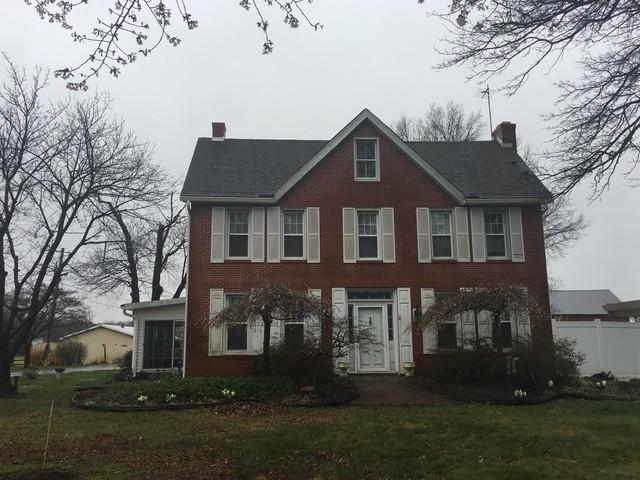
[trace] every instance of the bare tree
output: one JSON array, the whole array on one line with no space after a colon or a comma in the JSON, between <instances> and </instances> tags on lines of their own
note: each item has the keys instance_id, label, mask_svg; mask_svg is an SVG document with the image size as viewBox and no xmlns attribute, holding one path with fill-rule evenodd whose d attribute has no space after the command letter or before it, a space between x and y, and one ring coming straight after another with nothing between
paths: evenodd
<instances>
[{"instance_id":1,"label":"bare tree","mask_svg":"<svg viewBox=\"0 0 640 480\"><path fill-rule=\"evenodd\" d=\"M481 112L466 113L462 104L449 101L445 107L435 104L431 104L425 118L411 119L403 115L392 127L397 134L405 141L472 141L477 139L484 124ZM567 195L554 196L553 202L542 205L542 211L546 251L550 257L561 257L571 245L581 238L588 226L584 216L573 208ZM544 172L532 149L522 141L517 141L520 146L519 154L528 166L539 176L544 177Z\"/></svg>"},{"instance_id":2,"label":"bare tree","mask_svg":"<svg viewBox=\"0 0 640 480\"><path fill-rule=\"evenodd\" d=\"M77 43L90 45L89 53L85 60L74 66L68 66L55 70L55 75L67 81L67 88L74 90L86 90L90 79L105 70L115 77L120 75L122 67L134 62L141 56L146 57L164 42L175 47L181 43L181 39L172 33L175 28L172 22L177 15L189 31L197 28L199 24L187 8L188 0L175 0L175 7L171 9L167 2L160 0L112 0L110 5L88 0L73 1L65 0L24 0L27 5L32 5L42 20L58 24L63 28L70 31L72 40ZM269 7L274 7L280 10L285 24L294 29L303 21L315 30L322 29L321 24L311 21L305 10L306 5L313 0L268 0L263 3L255 0L239 0L240 7L255 14L257 28L264 34L263 54L272 53L274 46L269 34L270 25L267 15ZM79 26L72 21L73 13L99 3L95 24Z\"/></svg>"},{"instance_id":3,"label":"bare tree","mask_svg":"<svg viewBox=\"0 0 640 480\"><path fill-rule=\"evenodd\" d=\"M178 298L182 293L186 285L187 235L187 205L176 205L173 195L170 191L176 184L166 175L156 186L160 192L158 197L136 203L136 209L128 205L122 210L112 206L111 215L102 221L105 230L104 243L91 249L85 260L74 271L95 291L103 295L113 295L119 298L127 289L132 302L139 302L144 295L153 300L160 300L168 283L172 288L172 298Z\"/></svg>"},{"instance_id":4,"label":"bare tree","mask_svg":"<svg viewBox=\"0 0 640 480\"><path fill-rule=\"evenodd\" d=\"M34 340L41 338L47 345L53 339L57 340L64 335L87 328L93 325L91 321L92 314L90 310L76 292L64 289L60 289L55 302L49 301L38 315L37 319L31 328L30 333L24 345L24 368L30 367L30 348ZM26 291L19 300L19 309L24 311L28 307L30 294ZM10 293L4 304L4 309L10 309L12 297Z\"/></svg>"},{"instance_id":5,"label":"bare tree","mask_svg":"<svg viewBox=\"0 0 640 480\"><path fill-rule=\"evenodd\" d=\"M455 317L463 314L472 313L475 320L475 341L471 345L477 349L481 348L489 344L495 349L500 352L503 350L505 342L501 335L500 322L505 318L529 316L542 319L544 315L537 300L524 288L514 285L498 285L462 290L438 300L428 309L416 317L413 326L419 331L425 328L436 329L449 322ZM488 312L488 318L491 326L492 338L488 344L481 336L478 319L481 312Z\"/></svg>"},{"instance_id":6,"label":"bare tree","mask_svg":"<svg viewBox=\"0 0 640 480\"><path fill-rule=\"evenodd\" d=\"M156 196L155 181L161 169L150 162L148 145L140 142L120 122L109 119L109 97L99 95L86 100L71 100L62 104L47 105L42 98L47 83L45 74L37 69L31 78L8 61L9 65L5 83L0 90L0 182L4 190L0 201L0 246L2 253L0 268L0 297L3 303L0 313L0 392L11 391L10 364L17 351L24 345L40 315L72 262L77 260L86 246L102 241L102 220L111 214L110 204L124 210L128 204L142 198ZM59 258L62 247L66 252Z\"/></svg>"},{"instance_id":7,"label":"bare tree","mask_svg":"<svg viewBox=\"0 0 640 480\"><path fill-rule=\"evenodd\" d=\"M445 106L435 103L430 104L424 117L411 119L403 115L392 127L397 134L405 141L443 141L447 142L460 141L471 141L479 139L484 122L481 111L466 112L463 104L449 100Z\"/></svg>"},{"instance_id":8,"label":"bare tree","mask_svg":"<svg viewBox=\"0 0 640 480\"><path fill-rule=\"evenodd\" d=\"M442 68L469 65L473 70L471 77L484 82L490 78L511 73L504 89L510 94L517 92L535 70L552 68L569 51L582 53L579 64L582 74L579 79L559 82L560 93L556 110L547 117L552 124L558 146L552 153L553 165L545 174L558 194L565 194L586 178L591 181L592 196L599 196L605 191L614 173L621 171L626 178L637 184L634 174L640 160L640 102L637 97L640 86L640 38L637 34L637 20L640 16L640 4L635 0L606 2L598 0L571 1L517 0L506 2L491 0L454 0L445 16L450 19L451 30Z\"/></svg>"},{"instance_id":9,"label":"bare tree","mask_svg":"<svg viewBox=\"0 0 640 480\"><path fill-rule=\"evenodd\" d=\"M553 201L543 204L542 211L545 247L547 254L550 258L558 258L564 256L568 248L580 239L588 228L588 223L583 214L574 209L567 193L560 195L554 195ZM545 177L541 170L540 163L532 149L519 139L518 144L523 145L520 149L520 155L527 165L539 176Z\"/></svg>"},{"instance_id":10,"label":"bare tree","mask_svg":"<svg viewBox=\"0 0 640 480\"><path fill-rule=\"evenodd\" d=\"M263 360L263 372L268 375L271 371L270 366L270 344L271 330L273 322L301 321L317 322L317 328L321 328L321 323L324 313L323 302L306 289L291 288L286 286L269 286L254 288L236 304L227 306L220 312L207 320L206 325L226 326L241 323L246 323L248 327L261 326L263 334L262 356Z\"/></svg>"}]
</instances>

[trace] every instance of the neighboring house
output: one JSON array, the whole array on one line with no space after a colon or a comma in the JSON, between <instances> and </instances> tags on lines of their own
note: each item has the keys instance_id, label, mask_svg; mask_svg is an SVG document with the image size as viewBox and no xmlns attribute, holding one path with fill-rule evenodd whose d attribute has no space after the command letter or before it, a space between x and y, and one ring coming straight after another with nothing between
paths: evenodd
<instances>
[{"instance_id":1,"label":"neighboring house","mask_svg":"<svg viewBox=\"0 0 640 480\"><path fill-rule=\"evenodd\" d=\"M73 333L66 335L60 339L61 342L73 340L84 344L87 348L88 353L84 363L89 364L103 363L110 364L115 362L122 358L129 350L132 350L133 340L133 327L122 326L103 324L99 324L92 327Z\"/></svg>"},{"instance_id":2,"label":"neighboring house","mask_svg":"<svg viewBox=\"0 0 640 480\"><path fill-rule=\"evenodd\" d=\"M599 290L555 290L550 292L550 301L552 318L561 321L592 321L596 319L609 320L605 305L610 304L616 304L620 303L620 299L613 294L610 290L603 289Z\"/></svg>"},{"instance_id":3,"label":"neighboring house","mask_svg":"<svg viewBox=\"0 0 640 480\"><path fill-rule=\"evenodd\" d=\"M375 350L353 349L348 359L353 373L380 372L403 373L403 363L415 361L418 373L428 373L433 361L476 334L472 318L457 319L438 333L428 330L420 333L411 328L414 311L428 308L438 296L476 286L504 283L522 285L538 298L544 312L549 310L541 205L552 197L517 153L515 125L505 121L496 128L493 141L463 142L404 142L371 112L365 109L329 141L227 139L225 123L213 123L213 137L198 139L180 198L190 204L189 261L186 305L150 303L124 305L125 310L133 310L136 321L136 368L154 368L152 358L162 357L162 365L176 366L181 321L177 308L186 309L184 371L186 376L250 374L262 344L262 332L245 324L208 327L205 320L257 286L298 281L333 308L334 316L347 317L350 323L369 325L384 347ZM504 334L551 338L551 325L548 313L540 318L505 319L501 329ZM292 334L298 338L307 325L303 322L273 326L273 342ZM161 353L148 354L152 341L157 338L163 346ZM325 347L331 335L330 321L321 326ZM488 322L481 320L482 336L491 335ZM165 340L174 331L174 344ZM162 320L173 326L160 326Z\"/></svg>"},{"instance_id":4,"label":"neighboring house","mask_svg":"<svg viewBox=\"0 0 640 480\"><path fill-rule=\"evenodd\" d=\"M609 303L602 306L607 311L608 319L615 321L620 321L634 323L640 323L640 300L635 300L631 301L627 301L615 303Z\"/></svg>"}]
</instances>

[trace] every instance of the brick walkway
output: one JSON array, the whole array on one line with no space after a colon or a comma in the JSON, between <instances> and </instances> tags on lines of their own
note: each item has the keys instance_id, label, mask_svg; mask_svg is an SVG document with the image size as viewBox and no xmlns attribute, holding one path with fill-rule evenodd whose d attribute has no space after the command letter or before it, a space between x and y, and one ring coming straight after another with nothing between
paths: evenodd
<instances>
[{"instance_id":1,"label":"brick walkway","mask_svg":"<svg viewBox=\"0 0 640 480\"><path fill-rule=\"evenodd\" d=\"M353 375L350 377L357 385L361 391L361 395L350 404L355 405L438 405L444 402L443 398L436 394L428 391L420 384L420 380L416 378L406 378L402 376L392 375Z\"/></svg>"}]
</instances>

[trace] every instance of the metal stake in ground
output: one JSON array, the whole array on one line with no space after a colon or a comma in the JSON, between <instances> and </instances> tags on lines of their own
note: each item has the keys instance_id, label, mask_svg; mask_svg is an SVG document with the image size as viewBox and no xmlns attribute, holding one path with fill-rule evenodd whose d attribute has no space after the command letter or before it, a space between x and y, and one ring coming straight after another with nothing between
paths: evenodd
<instances>
[{"instance_id":1,"label":"metal stake in ground","mask_svg":"<svg viewBox=\"0 0 640 480\"><path fill-rule=\"evenodd\" d=\"M54 400L52 400L51 405L47 431L45 445L41 470L42 471L44 472L46 464L47 454L51 428L52 422L52 417L54 405Z\"/></svg>"}]
</instances>

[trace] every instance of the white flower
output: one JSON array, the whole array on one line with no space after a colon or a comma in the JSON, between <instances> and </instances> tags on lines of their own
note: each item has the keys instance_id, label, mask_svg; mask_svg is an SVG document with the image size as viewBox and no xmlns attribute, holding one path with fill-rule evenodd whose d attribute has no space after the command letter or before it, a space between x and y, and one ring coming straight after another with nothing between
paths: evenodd
<instances>
[{"instance_id":1,"label":"white flower","mask_svg":"<svg viewBox=\"0 0 640 480\"><path fill-rule=\"evenodd\" d=\"M554 384L553 380L548 380L547 384L549 388L551 388L555 385Z\"/></svg>"},{"instance_id":2,"label":"white flower","mask_svg":"<svg viewBox=\"0 0 640 480\"><path fill-rule=\"evenodd\" d=\"M147 401L148 399L149 398L145 395L140 395L137 399L138 402L143 403Z\"/></svg>"},{"instance_id":3,"label":"white flower","mask_svg":"<svg viewBox=\"0 0 640 480\"><path fill-rule=\"evenodd\" d=\"M606 386L606 380L602 380L601 382L601 386L604 387Z\"/></svg>"},{"instance_id":4,"label":"white flower","mask_svg":"<svg viewBox=\"0 0 640 480\"><path fill-rule=\"evenodd\" d=\"M166 402L168 403L174 400L175 400L176 396L175 394L167 394L166 398Z\"/></svg>"},{"instance_id":5,"label":"white flower","mask_svg":"<svg viewBox=\"0 0 640 480\"><path fill-rule=\"evenodd\" d=\"M602 383L601 385L601 382L597 381L599 382L595 382L597 383L595 384L597 387L601 387Z\"/></svg>"}]
</instances>

